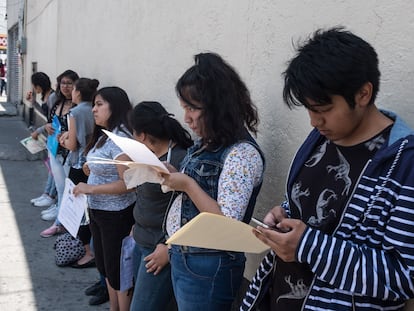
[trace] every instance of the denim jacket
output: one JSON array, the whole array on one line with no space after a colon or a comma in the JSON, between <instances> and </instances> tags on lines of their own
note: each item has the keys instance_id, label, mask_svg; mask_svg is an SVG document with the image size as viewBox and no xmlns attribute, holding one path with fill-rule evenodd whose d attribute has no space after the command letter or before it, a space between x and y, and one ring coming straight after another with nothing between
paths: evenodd
<instances>
[{"instance_id":1,"label":"denim jacket","mask_svg":"<svg viewBox=\"0 0 414 311\"><path fill-rule=\"evenodd\" d=\"M184 173L193 178L210 197L217 200L219 178L223 168L225 160L233 145L226 147L220 146L213 150L208 150L202 146L201 140L198 140L193 146L188 149L186 157L183 160L181 164L181 172L184 168ZM193 218L199 214L199 211L189 197L183 192L181 211L181 225L184 225ZM261 188L263 180L263 174L262 179L258 185L254 187L252 194L249 201L243 221L249 224L255 205L257 196ZM264 155L255 141L248 132L245 138L236 143L249 143L257 149L261 156L264 168L265 162Z\"/></svg>"}]
</instances>

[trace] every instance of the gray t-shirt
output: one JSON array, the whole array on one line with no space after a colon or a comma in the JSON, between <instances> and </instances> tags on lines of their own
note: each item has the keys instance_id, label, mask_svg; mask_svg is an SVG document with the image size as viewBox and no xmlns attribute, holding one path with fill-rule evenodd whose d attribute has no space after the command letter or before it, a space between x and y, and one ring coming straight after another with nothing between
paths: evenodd
<instances>
[{"instance_id":1,"label":"gray t-shirt","mask_svg":"<svg viewBox=\"0 0 414 311\"><path fill-rule=\"evenodd\" d=\"M85 148L88 141L93 132L94 126L94 119L92 111L92 104L89 102L81 102L75 107L71 109L69 113L69 117L74 117L76 126L77 149L74 151L70 151L67 160L69 165L74 168L81 169L86 160L84 153Z\"/></svg>"},{"instance_id":2,"label":"gray t-shirt","mask_svg":"<svg viewBox=\"0 0 414 311\"><path fill-rule=\"evenodd\" d=\"M48 97L47 101L46 102L48 108L48 112L50 112L57 100L57 96L55 92L52 92Z\"/></svg>"},{"instance_id":3,"label":"gray t-shirt","mask_svg":"<svg viewBox=\"0 0 414 311\"><path fill-rule=\"evenodd\" d=\"M88 195L89 208L94 209L108 211L120 211L126 208L136 201L136 194L132 192L121 194L104 194ZM87 163L90 170L90 174L88 180L88 184L95 185L108 184L116 181L120 179L116 165L112 164L107 164ZM95 147L88 152L87 159L89 162L94 157L109 159L115 159L120 155L124 153L112 140L108 138L102 147L98 148ZM131 135L124 132L127 131L125 127L122 127L124 131L117 129L113 130L113 133L119 136L131 138Z\"/></svg>"},{"instance_id":4,"label":"gray t-shirt","mask_svg":"<svg viewBox=\"0 0 414 311\"><path fill-rule=\"evenodd\" d=\"M167 208L174 193L172 192L163 193L159 184L151 183L145 183L137 187L137 200L133 212L135 221L133 233L133 236L137 244L143 247L153 248L159 243L165 242L165 234L162 229L163 222ZM180 167L180 163L186 154L186 150L176 145L171 151L171 164L178 169ZM159 158L162 161L166 161L166 154Z\"/></svg>"}]
</instances>

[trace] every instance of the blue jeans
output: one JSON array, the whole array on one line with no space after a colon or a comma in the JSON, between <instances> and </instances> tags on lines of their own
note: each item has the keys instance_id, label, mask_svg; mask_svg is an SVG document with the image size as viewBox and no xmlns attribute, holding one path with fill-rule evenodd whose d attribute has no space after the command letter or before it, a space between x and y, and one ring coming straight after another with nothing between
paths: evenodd
<instances>
[{"instance_id":1,"label":"blue jeans","mask_svg":"<svg viewBox=\"0 0 414 311\"><path fill-rule=\"evenodd\" d=\"M55 183L52 172L51 173L50 162L49 156L46 161L45 159L45 164L48 168L48 176L46 184L44 189L44 193L48 194L51 197L56 197L57 193Z\"/></svg>"},{"instance_id":2,"label":"blue jeans","mask_svg":"<svg viewBox=\"0 0 414 311\"><path fill-rule=\"evenodd\" d=\"M179 311L192 311L196 310L211 311L220 311L231 310L232 303L236 296L242 281L245 263L245 257L243 253L218 251L214 252L201 252L203 250L189 247L185 249L182 247L173 245L170 251L170 258L172 274L173 287Z\"/></svg>"},{"instance_id":3,"label":"blue jeans","mask_svg":"<svg viewBox=\"0 0 414 311\"><path fill-rule=\"evenodd\" d=\"M69 167L67 166L61 165L63 160L62 156L58 154L55 158L49 151L50 167L54 179L58 197L58 201L57 205L59 209L60 208L61 200L63 195L65 184L65 179L68 175L68 174ZM56 218L55 224L59 224L58 220Z\"/></svg>"},{"instance_id":4,"label":"blue jeans","mask_svg":"<svg viewBox=\"0 0 414 311\"><path fill-rule=\"evenodd\" d=\"M153 273L147 273L146 270L144 258L153 252L155 249L146 248L136 244L134 251L134 263L136 264L135 281L135 286L130 308L130 311L151 310L174 310L174 298L171 277L171 269L169 264L163 268L159 274L155 276ZM173 308L168 308L169 306Z\"/></svg>"},{"instance_id":5,"label":"blue jeans","mask_svg":"<svg viewBox=\"0 0 414 311\"><path fill-rule=\"evenodd\" d=\"M55 184L53 176L50 172L48 175L48 178L45 186L44 193L46 193L51 197L53 198L56 197L57 193Z\"/></svg>"}]
</instances>

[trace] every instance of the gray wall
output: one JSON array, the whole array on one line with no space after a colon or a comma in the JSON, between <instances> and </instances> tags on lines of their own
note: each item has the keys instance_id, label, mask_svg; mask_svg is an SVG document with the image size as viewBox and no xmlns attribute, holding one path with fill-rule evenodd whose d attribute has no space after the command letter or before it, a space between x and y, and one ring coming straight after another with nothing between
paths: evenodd
<instances>
[{"instance_id":1,"label":"gray wall","mask_svg":"<svg viewBox=\"0 0 414 311\"><path fill-rule=\"evenodd\" d=\"M174 90L175 81L193 62L192 56L201 51L214 51L220 54L238 70L250 89L253 99L258 106L261 120L258 140L267 157L267 168L264 186L258 202L257 213L260 217L283 197L285 178L292 156L310 128L305 110L290 111L283 105L281 97L282 84L281 73L294 52L292 44L317 28L342 24L367 40L376 48L380 58L380 68L382 72L381 89L378 100L378 106L392 109L404 115L408 122L414 125L413 89L414 67L414 2L410 0L325 1L321 0L307 1L253 0L165 1L157 0L147 1L125 0L120 1L98 0L82 0L60 1L38 0L27 2L24 32L27 37L27 54L22 56L23 93L30 88L31 63L37 62L39 71L44 71L53 78L67 68L75 69L81 76L97 78L101 81L101 86L118 85L126 90L134 103L144 100L159 100L182 121L182 115ZM18 22L18 6L9 7L9 28Z\"/></svg>"}]
</instances>

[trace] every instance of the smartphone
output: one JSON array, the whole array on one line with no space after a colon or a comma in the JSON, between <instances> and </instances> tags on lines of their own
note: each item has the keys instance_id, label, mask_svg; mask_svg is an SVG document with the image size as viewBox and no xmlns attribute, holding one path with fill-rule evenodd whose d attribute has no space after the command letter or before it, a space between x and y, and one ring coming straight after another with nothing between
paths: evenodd
<instances>
[{"instance_id":1,"label":"smartphone","mask_svg":"<svg viewBox=\"0 0 414 311\"><path fill-rule=\"evenodd\" d=\"M264 223L253 217L252 216L251 221L252 221L258 225L264 227L264 228L273 230L279 232L284 233L287 231L284 231L281 229L277 227L272 227Z\"/></svg>"}]
</instances>

